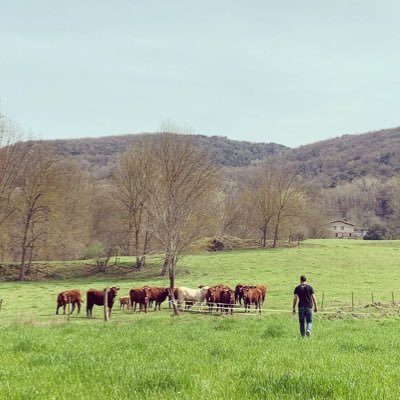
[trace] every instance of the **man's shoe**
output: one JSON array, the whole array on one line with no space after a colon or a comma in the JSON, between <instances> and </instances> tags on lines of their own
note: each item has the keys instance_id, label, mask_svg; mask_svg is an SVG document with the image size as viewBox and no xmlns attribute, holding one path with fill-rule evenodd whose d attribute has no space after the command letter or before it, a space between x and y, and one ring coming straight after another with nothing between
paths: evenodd
<instances>
[{"instance_id":1,"label":"man's shoe","mask_svg":"<svg viewBox=\"0 0 400 400\"><path fill-rule=\"evenodd\" d=\"M311 331L307 329L306 332L306 336L311 336Z\"/></svg>"}]
</instances>

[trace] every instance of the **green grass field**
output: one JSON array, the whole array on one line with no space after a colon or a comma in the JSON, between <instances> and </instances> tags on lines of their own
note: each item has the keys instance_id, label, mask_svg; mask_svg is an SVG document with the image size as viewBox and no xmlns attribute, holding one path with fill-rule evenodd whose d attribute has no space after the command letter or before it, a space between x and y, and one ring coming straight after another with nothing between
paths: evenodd
<instances>
[{"instance_id":1,"label":"green grass field","mask_svg":"<svg viewBox=\"0 0 400 400\"><path fill-rule=\"evenodd\" d=\"M166 302L161 312L137 313L133 315L115 308L108 324L102 321L102 308L94 308L94 320L86 320L84 308L79 316L73 315L69 323L65 315L55 316L55 297L60 290L78 288L84 291L90 287L121 286L120 295L126 295L131 287L147 284L166 286L167 280L157 276L159 265L155 263L146 271L118 276L110 269L101 277L18 283L10 282L0 284L0 298L4 299L0 317L0 399L190 399L216 397L222 399L371 399L398 399L400 392L399 330L400 274L399 260L400 242L370 242L364 241L323 240L306 242L295 248L248 250L183 256L179 263L177 285L194 287L201 284L267 283L270 291L261 316L237 314L226 316L183 313L173 318ZM305 339L299 338L297 318L290 315L293 288L303 272L314 287L319 303L324 292L324 313L315 314L313 338ZM351 292L356 305L351 311ZM373 292L377 305L371 306ZM392 305L392 291L396 305Z\"/></svg>"}]
</instances>

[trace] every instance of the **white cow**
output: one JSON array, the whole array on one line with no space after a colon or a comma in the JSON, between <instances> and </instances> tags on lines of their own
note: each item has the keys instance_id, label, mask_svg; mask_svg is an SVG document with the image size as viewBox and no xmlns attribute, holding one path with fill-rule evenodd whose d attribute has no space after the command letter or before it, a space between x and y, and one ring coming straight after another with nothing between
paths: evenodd
<instances>
[{"instance_id":1,"label":"white cow","mask_svg":"<svg viewBox=\"0 0 400 400\"><path fill-rule=\"evenodd\" d=\"M196 289L185 287L179 287L177 288L178 300L178 305L181 307L183 303L188 308L195 303L201 303L205 301L207 291L209 287L207 286L203 286L203 287Z\"/></svg>"}]
</instances>

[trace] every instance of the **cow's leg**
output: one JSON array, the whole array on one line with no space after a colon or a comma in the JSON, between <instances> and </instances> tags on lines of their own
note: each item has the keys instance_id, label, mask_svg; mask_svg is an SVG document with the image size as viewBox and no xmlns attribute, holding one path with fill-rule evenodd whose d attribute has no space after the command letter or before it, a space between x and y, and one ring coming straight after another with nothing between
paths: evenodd
<instances>
[{"instance_id":1,"label":"cow's leg","mask_svg":"<svg viewBox=\"0 0 400 400\"><path fill-rule=\"evenodd\" d=\"M77 314L79 314L80 313L81 305L80 301L77 301Z\"/></svg>"},{"instance_id":2,"label":"cow's leg","mask_svg":"<svg viewBox=\"0 0 400 400\"><path fill-rule=\"evenodd\" d=\"M60 305L57 305L56 310L56 315L60 314L59 313L59 309Z\"/></svg>"}]
</instances>

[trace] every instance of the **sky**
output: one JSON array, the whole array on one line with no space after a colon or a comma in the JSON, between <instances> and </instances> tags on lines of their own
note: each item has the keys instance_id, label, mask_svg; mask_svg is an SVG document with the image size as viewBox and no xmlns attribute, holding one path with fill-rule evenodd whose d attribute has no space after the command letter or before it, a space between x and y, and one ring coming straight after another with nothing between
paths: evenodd
<instances>
[{"instance_id":1,"label":"sky","mask_svg":"<svg viewBox=\"0 0 400 400\"><path fill-rule=\"evenodd\" d=\"M361 133L400 126L400 2L396 0L303 0L234 0L153 0L72 0L65 2L50 0L0 0L0 110L36 138L45 139L91 137L157 131L169 120L198 134L226 136L232 139L256 142L273 142L293 147L347 134Z\"/></svg>"}]
</instances>

